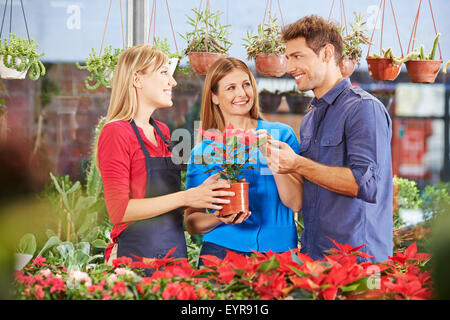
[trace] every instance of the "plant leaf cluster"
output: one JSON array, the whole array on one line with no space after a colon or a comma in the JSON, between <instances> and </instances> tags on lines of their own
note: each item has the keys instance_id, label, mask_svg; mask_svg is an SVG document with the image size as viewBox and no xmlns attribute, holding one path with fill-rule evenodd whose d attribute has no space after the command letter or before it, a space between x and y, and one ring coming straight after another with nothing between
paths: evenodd
<instances>
[{"instance_id":1,"label":"plant leaf cluster","mask_svg":"<svg viewBox=\"0 0 450 320\"><path fill-rule=\"evenodd\" d=\"M251 31L247 31L247 37L243 39L245 41L244 46L247 50L247 60L256 59L257 54L272 54L279 55L284 54L285 50L285 44L281 40L281 26L276 22L277 18L269 15L269 21L270 22L258 25L257 34L253 35Z\"/></svg>"},{"instance_id":2,"label":"plant leaf cluster","mask_svg":"<svg viewBox=\"0 0 450 320\"><path fill-rule=\"evenodd\" d=\"M86 88L90 90L95 90L102 84L105 86L111 86L113 78L112 75L117 64L119 58L122 53L125 49L121 48L115 48L113 51L112 46L106 47L102 56L98 55L93 47L92 50L88 58L86 58L84 67L77 62L76 63L77 68L81 70L88 70L91 74L85 81Z\"/></svg>"},{"instance_id":3,"label":"plant leaf cluster","mask_svg":"<svg viewBox=\"0 0 450 320\"><path fill-rule=\"evenodd\" d=\"M6 67L14 69L20 72L22 72L29 69L28 75L31 80L37 80L40 76L44 76L46 72L45 66L43 64L40 59L45 53L43 52L39 54L37 52L38 45L34 43L34 39L27 40L15 35L14 33L10 33L8 38L4 38L0 48L0 55L2 56L3 62Z\"/></svg>"},{"instance_id":4,"label":"plant leaf cluster","mask_svg":"<svg viewBox=\"0 0 450 320\"><path fill-rule=\"evenodd\" d=\"M192 9L195 17L188 17L188 24L194 27L194 31L188 32L184 35L180 34L182 38L186 40L188 45L184 52L186 55L190 52L207 52L223 54L227 53L231 45L227 38L229 35L228 27L231 25L222 25L220 22L220 17L222 13L221 11L213 12L210 11L209 5L203 10Z\"/></svg>"},{"instance_id":5,"label":"plant leaf cluster","mask_svg":"<svg viewBox=\"0 0 450 320\"><path fill-rule=\"evenodd\" d=\"M367 45L372 44L366 34L367 30L365 28L366 21L364 21L365 16L363 16L361 12L358 13L354 12L354 23L350 24L351 30L351 34L344 36L344 27L339 25L339 29L342 36L345 44L344 49L344 55L356 60L359 66L362 53L361 45Z\"/></svg>"}]
</instances>

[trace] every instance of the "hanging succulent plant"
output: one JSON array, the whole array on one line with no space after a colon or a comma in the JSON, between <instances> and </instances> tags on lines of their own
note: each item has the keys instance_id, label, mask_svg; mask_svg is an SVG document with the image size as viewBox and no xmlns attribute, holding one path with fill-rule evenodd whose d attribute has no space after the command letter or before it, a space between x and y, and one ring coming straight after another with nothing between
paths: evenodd
<instances>
[{"instance_id":1,"label":"hanging succulent plant","mask_svg":"<svg viewBox=\"0 0 450 320\"><path fill-rule=\"evenodd\" d=\"M39 54L37 52L38 45L34 43L34 38L27 40L15 35L14 33L10 33L8 38L4 38L0 48L0 72L2 78L9 79L24 79L28 70L28 75L31 80L37 80L40 76L44 76L46 71L44 66L40 59L45 53L44 52Z\"/></svg>"},{"instance_id":2,"label":"hanging succulent plant","mask_svg":"<svg viewBox=\"0 0 450 320\"><path fill-rule=\"evenodd\" d=\"M85 61L85 66L80 65L77 61L76 64L77 68L81 70L88 70L91 74L85 81L86 88L90 90L95 90L102 84L106 87L111 87L113 79L113 74L119 58L121 54L125 49L115 48L113 52L112 46L106 47L102 56L99 56L93 48L89 56Z\"/></svg>"}]
</instances>

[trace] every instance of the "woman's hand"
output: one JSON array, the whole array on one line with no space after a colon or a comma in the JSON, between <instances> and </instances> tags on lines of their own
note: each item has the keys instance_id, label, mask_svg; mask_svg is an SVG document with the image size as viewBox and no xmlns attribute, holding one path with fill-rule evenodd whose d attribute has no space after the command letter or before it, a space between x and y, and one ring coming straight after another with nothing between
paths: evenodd
<instances>
[{"instance_id":1,"label":"woman's hand","mask_svg":"<svg viewBox=\"0 0 450 320\"><path fill-rule=\"evenodd\" d=\"M229 200L222 199L218 197L226 197L235 196L234 192L228 191L215 191L218 189L225 189L230 188L230 184L227 181L220 179L220 173L216 173L204 181L200 186L186 190L184 194L185 196L185 206L195 208L205 208L210 209L221 210L223 207L217 204L227 204L231 202Z\"/></svg>"},{"instance_id":2,"label":"woman's hand","mask_svg":"<svg viewBox=\"0 0 450 320\"><path fill-rule=\"evenodd\" d=\"M263 129L262 129L255 131L255 135L258 137L259 141L264 141L260 146L259 144L259 148L262 154L265 156L267 155L267 149L273 139L271 135L269 134L267 130Z\"/></svg>"},{"instance_id":3,"label":"woman's hand","mask_svg":"<svg viewBox=\"0 0 450 320\"><path fill-rule=\"evenodd\" d=\"M229 215L222 217L220 216L220 212L217 211L213 213L216 217L218 219L222 222L226 224L232 225L239 224L245 221L251 214L251 212L250 211L246 212L241 212Z\"/></svg>"}]
</instances>

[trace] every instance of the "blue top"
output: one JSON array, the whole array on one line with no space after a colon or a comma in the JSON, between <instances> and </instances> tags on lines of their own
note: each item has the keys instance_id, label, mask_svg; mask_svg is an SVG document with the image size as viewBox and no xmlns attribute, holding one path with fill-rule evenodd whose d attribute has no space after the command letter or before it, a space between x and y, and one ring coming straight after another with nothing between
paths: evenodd
<instances>
[{"instance_id":1,"label":"blue top","mask_svg":"<svg viewBox=\"0 0 450 320\"><path fill-rule=\"evenodd\" d=\"M335 247L327 236L340 243L355 246L366 244L361 250L375 257L374 261L383 261L392 255L392 202L393 190L391 153L392 122L383 104L374 97L360 88L352 86L349 79L344 79L321 98L311 100L312 109L303 119L300 131L300 155L329 166L347 167L351 169L358 186L358 193L356 198L349 197L332 192L305 180L302 212L305 228L301 240L303 252L315 259L323 259L323 251Z\"/></svg>"},{"instance_id":2,"label":"blue top","mask_svg":"<svg viewBox=\"0 0 450 320\"><path fill-rule=\"evenodd\" d=\"M210 242L232 249L244 252L250 252L254 250L260 252L283 252L297 247L298 240L296 227L292 211L281 202L273 175L267 165L267 161L258 149L257 154L257 163L249 164L260 169L247 170L242 173L249 184L249 209L252 213L249 218L240 224L232 225L222 224L204 235L202 240ZM198 186L211 175L217 172L203 173L209 169L215 167L220 168L218 164L213 163L205 165L201 164L194 164L194 155L209 154L213 149L203 141L195 146L191 153L191 158L187 168L187 189ZM281 123L258 120L257 130L266 129L273 138L288 143L298 154L299 148L299 143L293 129L289 126Z\"/></svg>"}]
</instances>

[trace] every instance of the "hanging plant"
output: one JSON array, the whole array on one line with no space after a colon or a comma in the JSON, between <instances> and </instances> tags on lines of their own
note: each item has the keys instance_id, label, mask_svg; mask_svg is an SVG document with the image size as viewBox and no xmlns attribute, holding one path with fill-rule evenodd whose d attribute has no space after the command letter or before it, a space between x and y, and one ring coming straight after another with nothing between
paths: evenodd
<instances>
[{"instance_id":1,"label":"hanging plant","mask_svg":"<svg viewBox=\"0 0 450 320\"><path fill-rule=\"evenodd\" d=\"M247 31L247 38L242 39L245 41L244 46L247 50L247 60L255 60L255 65L258 72L267 77L280 77L285 74L286 70L287 60L284 54L286 46L281 40L281 26L276 21L277 19L269 14L269 22L258 25L258 31L256 35L252 35L252 32Z\"/></svg>"},{"instance_id":2,"label":"hanging plant","mask_svg":"<svg viewBox=\"0 0 450 320\"><path fill-rule=\"evenodd\" d=\"M231 45L227 38L229 33L227 28L231 25L224 25L220 24L220 15L223 14L219 11L211 13L208 0L205 10L200 10L192 9L195 18L188 17L188 24L195 28L194 30L183 35L179 34L187 41L188 47L184 50L184 54L188 55L191 68L199 75L206 75L209 68L216 60L227 57L227 53Z\"/></svg>"},{"instance_id":3,"label":"hanging plant","mask_svg":"<svg viewBox=\"0 0 450 320\"><path fill-rule=\"evenodd\" d=\"M187 67L179 67L179 61L184 57L182 53L174 52L170 50L170 45L167 38L162 39L158 36L153 46L157 48L166 54L169 58L169 65L170 69L169 70L173 76L175 70L176 70L181 73L186 74L190 73L189 72L189 68Z\"/></svg>"},{"instance_id":4,"label":"hanging plant","mask_svg":"<svg viewBox=\"0 0 450 320\"><path fill-rule=\"evenodd\" d=\"M443 73L446 74L447 72L447 70L450 66L450 60L448 60L444 66L443 69Z\"/></svg>"},{"instance_id":5,"label":"hanging plant","mask_svg":"<svg viewBox=\"0 0 450 320\"><path fill-rule=\"evenodd\" d=\"M95 90L102 84L106 87L110 87L112 84L114 71L120 56L125 49L115 48L113 52L112 46L106 47L102 56L99 56L96 52L94 48L92 48L92 52L90 53L88 58L86 58L84 67L77 62L76 63L77 68L81 70L88 70L91 74L85 81L86 88L90 90Z\"/></svg>"},{"instance_id":6,"label":"hanging plant","mask_svg":"<svg viewBox=\"0 0 450 320\"><path fill-rule=\"evenodd\" d=\"M387 49L382 48L383 31L384 27L385 0L380 0L380 3L375 24L373 30L371 37L368 51L366 59L369 69L369 73L374 80L386 80L391 81L396 79L400 72L403 57L404 57L398 29L392 1L390 2L397 34L397 36L401 52L401 57L395 57L391 48ZM380 35L381 39L380 44L380 54L376 54L370 55L370 48L372 44L373 35L377 26L378 18L380 14L382 6L383 7L382 12L381 31Z\"/></svg>"},{"instance_id":7,"label":"hanging plant","mask_svg":"<svg viewBox=\"0 0 450 320\"><path fill-rule=\"evenodd\" d=\"M28 71L28 78L32 80L37 80L40 76L44 76L46 71L44 66L40 59L45 53L44 52L39 54L37 52L38 45L34 43L34 39L26 40L10 32L9 38L4 38L0 48L0 76L5 79L24 79Z\"/></svg>"},{"instance_id":8,"label":"hanging plant","mask_svg":"<svg viewBox=\"0 0 450 320\"><path fill-rule=\"evenodd\" d=\"M366 35L366 30L364 27L367 21L364 21L364 17L361 12L359 13L354 12L354 23L350 24L351 30L351 34L347 35L344 34L345 30L345 26L340 26L340 32L343 38L344 42L343 58L340 63L341 74L345 77L349 77L353 72L357 63L359 67L362 54L362 50L361 45L367 45L372 44L369 39Z\"/></svg>"}]
</instances>

